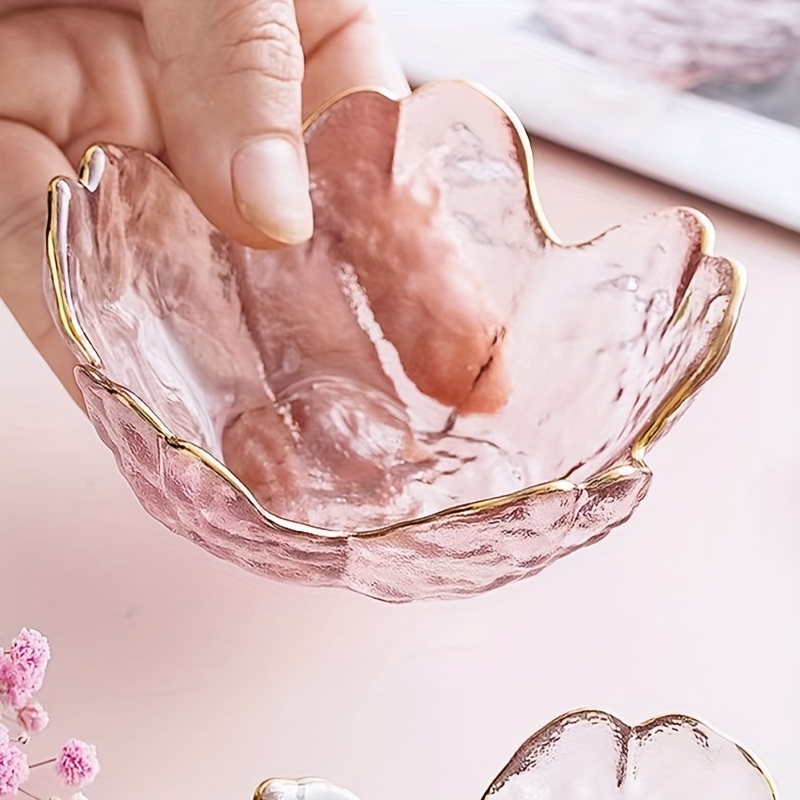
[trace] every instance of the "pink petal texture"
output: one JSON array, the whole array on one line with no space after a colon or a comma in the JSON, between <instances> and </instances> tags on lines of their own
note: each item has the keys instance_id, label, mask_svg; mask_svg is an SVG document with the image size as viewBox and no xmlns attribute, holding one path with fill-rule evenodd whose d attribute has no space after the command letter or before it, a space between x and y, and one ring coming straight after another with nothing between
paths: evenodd
<instances>
[{"instance_id":1,"label":"pink petal texture","mask_svg":"<svg viewBox=\"0 0 800 800\"><path fill-rule=\"evenodd\" d=\"M17 795L19 789L27 780L29 776L29 769L26 756L20 748L9 742L7 730L0 726L0 798Z\"/></svg>"},{"instance_id":2,"label":"pink petal texture","mask_svg":"<svg viewBox=\"0 0 800 800\"><path fill-rule=\"evenodd\" d=\"M46 638L36 630L22 629L7 652L0 651L0 702L5 702L16 710L21 709L42 686L50 656L50 648Z\"/></svg>"},{"instance_id":3,"label":"pink petal texture","mask_svg":"<svg viewBox=\"0 0 800 800\"><path fill-rule=\"evenodd\" d=\"M59 778L69 787L81 788L91 783L96 777L99 772L100 767L95 746L76 739L70 739L62 747L56 760L55 769Z\"/></svg>"},{"instance_id":4,"label":"pink petal texture","mask_svg":"<svg viewBox=\"0 0 800 800\"><path fill-rule=\"evenodd\" d=\"M737 265L707 253L710 230L697 212L675 208L613 229L589 243L565 248L551 235L531 193L527 145L506 110L490 97L462 82L427 86L399 103L369 90L347 95L309 122L306 132L317 231L309 244L268 253L239 247L212 229L168 171L147 154L109 146L90 150L79 182L61 179L52 186L50 233L53 312L83 365L75 372L92 421L145 508L168 527L258 574L310 584L344 586L389 601L470 595L534 573L560 556L599 539L630 516L650 484L642 456L723 360L741 299L743 276Z\"/></svg>"},{"instance_id":5,"label":"pink petal texture","mask_svg":"<svg viewBox=\"0 0 800 800\"><path fill-rule=\"evenodd\" d=\"M18 710L17 719L19 723L26 732L34 734L40 733L46 728L49 723L49 715L40 703L31 703Z\"/></svg>"},{"instance_id":6,"label":"pink petal texture","mask_svg":"<svg viewBox=\"0 0 800 800\"><path fill-rule=\"evenodd\" d=\"M23 628L13 642L9 653L12 660L23 675L32 694L39 691L43 683L47 666L50 659L50 648L47 638L37 631Z\"/></svg>"},{"instance_id":7,"label":"pink petal texture","mask_svg":"<svg viewBox=\"0 0 800 800\"><path fill-rule=\"evenodd\" d=\"M692 718L681 715L664 716L633 727L602 711L582 711L561 717L537 733L523 745L484 796L484 800L572 800L582 797L597 800L738 800L776 800L773 784L757 762L739 746Z\"/></svg>"}]
</instances>

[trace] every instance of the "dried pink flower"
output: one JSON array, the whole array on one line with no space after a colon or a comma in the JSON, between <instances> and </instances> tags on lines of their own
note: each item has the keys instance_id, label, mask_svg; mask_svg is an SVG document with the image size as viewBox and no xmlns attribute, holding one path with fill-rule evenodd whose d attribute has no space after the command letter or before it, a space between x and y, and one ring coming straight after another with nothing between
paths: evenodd
<instances>
[{"instance_id":1,"label":"dried pink flower","mask_svg":"<svg viewBox=\"0 0 800 800\"><path fill-rule=\"evenodd\" d=\"M34 702L27 705L18 711L17 716L17 720L26 732L35 734L39 733L45 729L49 722L49 716L47 712L40 703Z\"/></svg>"},{"instance_id":2,"label":"dried pink flower","mask_svg":"<svg viewBox=\"0 0 800 800\"><path fill-rule=\"evenodd\" d=\"M10 739L10 734L8 728L4 725L0 723L0 746L8 743Z\"/></svg>"},{"instance_id":3,"label":"dried pink flower","mask_svg":"<svg viewBox=\"0 0 800 800\"><path fill-rule=\"evenodd\" d=\"M8 653L0 652L0 706L5 705L9 705L16 708L24 704L25 700L23 683L25 682L21 679L20 671Z\"/></svg>"},{"instance_id":4,"label":"dried pink flower","mask_svg":"<svg viewBox=\"0 0 800 800\"><path fill-rule=\"evenodd\" d=\"M9 654L13 662L24 675L31 694L35 693L41 688L44 678L47 665L50 659L50 649L48 639L36 630L23 628L13 642Z\"/></svg>"},{"instance_id":5,"label":"dried pink flower","mask_svg":"<svg viewBox=\"0 0 800 800\"><path fill-rule=\"evenodd\" d=\"M22 750L8 740L8 734L7 729L4 734L0 731L0 798L16 795L19 788L29 778L29 769L26 756Z\"/></svg>"},{"instance_id":6,"label":"dried pink flower","mask_svg":"<svg viewBox=\"0 0 800 800\"><path fill-rule=\"evenodd\" d=\"M69 739L61 749L55 765L56 772L59 777L67 786L80 788L87 785L94 780L99 771L100 767L95 746L75 739Z\"/></svg>"},{"instance_id":7,"label":"dried pink flower","mask_svg":"<svg viewBox=\"0 0 800 800\"><path fill-rule=\"evenodd\" d=\"M23 629L6 652L0 650L0 701L18 710L25 706L36 692L41 688L50 656L50 649L47 639L36 630Z\"/></svg>"}]
</instances>

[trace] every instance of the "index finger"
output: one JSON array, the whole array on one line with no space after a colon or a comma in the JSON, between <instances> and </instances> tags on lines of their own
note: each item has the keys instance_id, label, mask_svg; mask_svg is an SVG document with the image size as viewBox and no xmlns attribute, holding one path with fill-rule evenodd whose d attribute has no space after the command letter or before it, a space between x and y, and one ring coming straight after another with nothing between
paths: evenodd
<instances>
[{"instance_id":1,"label":"index finger","mask_svg":"<svg viewBox=\"0 0 800 800\"><path fill-rule=\"evenodd\" d=\"M409 87L400 63L385 34L366 0L296 0L296 11L301 38L306 58L306 72L303 88L303 113L306 118L337 94L355 87L379 88L400 96L407 94Z\"/></svg>"}]
</instances>

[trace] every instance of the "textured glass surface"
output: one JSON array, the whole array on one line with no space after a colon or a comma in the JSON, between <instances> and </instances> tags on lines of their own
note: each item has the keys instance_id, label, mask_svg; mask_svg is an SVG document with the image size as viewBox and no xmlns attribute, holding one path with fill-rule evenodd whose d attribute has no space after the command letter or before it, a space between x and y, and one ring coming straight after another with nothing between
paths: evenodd
<instances>
[{"instance_id":1,"label":"textured glass surface","mask_svg":"<svg viewBox=\"0 0 800 800\"><path fill-rule=\"evenodd\" d=\"M632 728L607 713L587 711L567 715L546 726L523 745L486 793L484 800L664 800L775 800L775 794L770 781L754 759L739 746L696 720L682 715L663 716Z\"/></svg>"},{"instance_id":2,"label":"textured glass surface","mask_svg":"<svg viewBox=\"0 0 800 800\"><path fill-rule=\"evenodd\" d=\"M309 124L306 133L317 228L310 244L268 253L235 245L213 230L165 168L146 154L109 146L88 153L80 182L58 181L51 193L51 268L56 280L54 312L85 365L77 375L92 419L145 507L168 527L257 572L313 583L344 585L387 600L470 594L534 573L562 554L600 538L631 514L650 482L641 454L722 360L741 296L741 275L730 261L705 254L708 226L692 210L671 209L611 230L589 243L568 248L554 241L530 197L527 147L504 108L467 84L449 83L427 87L400 103L369 91L343 97Z\"/></svg>"},{"instance_id":3,"label":"textured glass surface","mask_svg":"<svg viewBox=\"0 0 800 800\"><path fill-rule=\"evenodd\" d=\"M526 741L484 794L483 800L778 800L773 784L754 758L741 747L697 720L684 715L663 716L636 726L629 726L605 712L586 710L567 714L553 721ZM287 780L267 780L256 789L254 800L358 800L349 792L320 779Z\"/></svg>"}]
</instances>

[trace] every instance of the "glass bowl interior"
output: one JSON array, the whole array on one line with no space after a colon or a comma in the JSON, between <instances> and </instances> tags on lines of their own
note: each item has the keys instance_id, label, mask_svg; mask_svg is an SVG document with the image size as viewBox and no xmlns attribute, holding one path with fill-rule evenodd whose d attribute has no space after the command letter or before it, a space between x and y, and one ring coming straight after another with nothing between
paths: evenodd
<instances>
[{"instance_id":1,"label":"glass bowl interior","mask_svg":"<svg viewBox=\"0 0 800 800\"><path fill-rule=\"evenodd\" d=\"M62 182L70 206L61 220L69 254L64 270L69 302L78 322L83 360L142 400L174 436L205 450L237 476L265 509L281 518L328 530L370 531L563 479L579 483L633 457L719 361L731 332L740 291L735 264L707 253L709 228L699 213L674 208L616 228L583 245L564 247L549 230L532 191L530 150L523 133L498 101L464 83L431 85L401 103L374 92L357 92L341 99L308 123L306 135L317 232L306 245L271 251L252 250L227 240L209 225L166 168L145 153L113 147L96 147L88 154L81 183Z\"/></svg>"}]
</instances>

